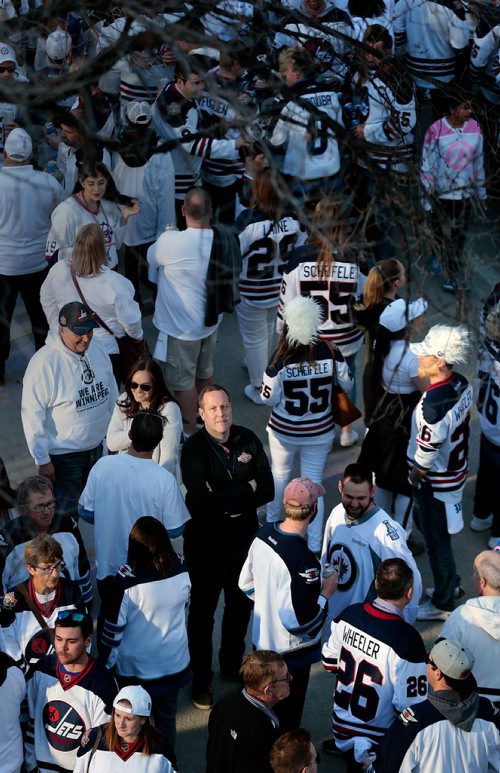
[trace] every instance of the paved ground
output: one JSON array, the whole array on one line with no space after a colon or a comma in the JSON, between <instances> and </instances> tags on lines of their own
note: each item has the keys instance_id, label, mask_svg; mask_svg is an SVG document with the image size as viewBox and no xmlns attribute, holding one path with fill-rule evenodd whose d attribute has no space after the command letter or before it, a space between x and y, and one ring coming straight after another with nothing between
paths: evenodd
<instances>
[{"instance_id":1,"label":"paved ground","mask_svg":"<svg viewBox=\"0 0 500 773\"><path fill-rule=\"evenodd\" d=\"M7 385L0 389L0 455L5 461L13 485L35 471L25 445L20 418L20 404L22 375L33 350L26 317L23 308L18 303L12 329L12 353L7 368ZM243 395L243 386L247 383L242 361L242 351L235 316L226 316L221 328L216 364L216 380L230 388L233 398L235 422L253 428L267 446L266 425L268 409L249 403ZM500 276L495 225L475 229L471 238L472 272L472 288L463 319L477 332L478 311L493 284ZM204 770L204 753L208 715L193 708L189 701L189 691L187 687L181 694L178 716L178 757L182 773L197 773ZM312 673L303 721L303 725L311 731L314 741L319 742L328 735L333 678L316 665ZM466 524L465 530L454 538L455 553L467 594L472 595L471 568L474 556L486 546L487 536L471 532ZM360 448L342 449L336 446L329 457L324 481L327 489L326 514L338 502L337 481L346 464L356 460ZM428 322L453 321L456 309L453 296L442 292L439 280L419 278L430 303ZM465 490L465 519L467 525L472 509L479 433L477 417L474 410L471 437L471 472ZM418 624L429 647L440 630L440 624ZM344 771L343 763L335 757L322 761L321 771ZM425 555L417 559L426 587L432 583ZM91 552L93 538L92 527L82 523L82 532ZM231 687L215 678L214 687L216 696ZM149 316L145 326L151 342L153 333ZM472 377L474 364L471 360L467 373ZM364 431L360 421L358 430Z\"/></svg>"}]
</instances>

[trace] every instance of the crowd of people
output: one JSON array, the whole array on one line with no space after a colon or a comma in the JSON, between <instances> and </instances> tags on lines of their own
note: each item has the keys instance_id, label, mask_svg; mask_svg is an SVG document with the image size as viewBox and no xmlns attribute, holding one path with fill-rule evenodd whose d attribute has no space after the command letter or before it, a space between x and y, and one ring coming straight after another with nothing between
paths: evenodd
<instances>
[{"instance_id":1,"label":"crowd of people","mask_svg":"<svg viewBox=\"0 0 500 773\"><path fill-rule=\"evenodd\" d=\"M414 286L437 276L462 305L473 280L466 249L467 229L498 189L500 15L492 3L466 10L461 3L426 0L287 0L279 5L224 0L206 7L181 2L127 16L121 9L57 12L46 3L3 0L0 9L0 148L0 389L10 380L10 328L19 294L30 318L35 351L24 371L20 412L25 440L36 471L13 488L2 464L0 483L0 671L0 773L48 771L174 773L185 768L175 753L178 691L190 684L192 705L209 713L206 773L315 773L320 759L302 720L312 665L321 661L335 679L330 736L322 750L342 759L348 771L500 771L500 422L500 282L484 302L477 352L470 327L440 319L429 327L425 297L411 298ZM214 363L223 316L235 310L248 382L243 392L256 414L269 407L268 452L253 429L233 423L232 385L217 383ZM470 529L489 534L473 565L474 597L457 606L464 592L450 537L464 529L463 492L469 472L469 432L474 403L479 411L480 455ZM338 504L325 514L325 466L337 438L342 448L360 445L357 461L347 465L338 484ZM429 654L415 625L416 620L445 623ZM425 589L414 556L425 552L435 585ZM213 691L214 667L235 688L217 699ZM214 653L215 611L224 596L219 651ZM93 525L93 549L81 537L79 519ZM461 371L475 357L477 390ZM151 314L156 336L146 341L143 324Z\"/></svg>"}]
</instances>

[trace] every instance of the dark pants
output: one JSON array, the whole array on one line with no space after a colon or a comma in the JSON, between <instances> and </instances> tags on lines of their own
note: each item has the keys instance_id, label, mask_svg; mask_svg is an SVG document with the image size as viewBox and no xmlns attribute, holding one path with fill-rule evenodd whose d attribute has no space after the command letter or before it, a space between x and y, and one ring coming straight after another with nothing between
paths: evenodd
<instances>
[{"instance_id":1,"label":"dark pants","mask_svg":"<svg viewBox=\"0 0 500 773\"><path fill-rule=\"evenodd\" d=\"M437 252L443 267L450 279L459 278L464 281L464 267L462 257L470 219L471 203L469 199L459 200L437 199L432 213L431 220Z\"/></svg>"},{"instance_id":2,"label":"dark pants","mask_svg":"<svg viewBox=\"0 0 500 773\"><path fill-rule=\"evenodd\" d=\"M444 503L434 497L432 487L424 482L415 494L414 515L415 521L423 536L434 580L435 589L432 602L436 608L448 611L453 610L455 589L460 580L456 572L456 566L451 544L451 538L448 532L445 508Z\"/></svg>"},{"instance_id":3,"label":"dark pants","mask_svg":"<svg viewBox=\"0 0 500 773\"><path fill-rule=\"evenodd\" d=\"M16 276L0 275L0 378L3 379L5 368L5 364L9 357L10 351L10 327L18 295L20 293L30 320L36 351L43 346L48 332L48 324L40 302L40 288L48 273L48 268L38 272Z\"/></svg>"},{"instance_id":4,"label":"dark pants","mask_svg":"<svg viewBox=\"0 0 500 773\"><path fill-rule=\"evenodd\" d=\"M215 550L212 543L207 545L184 543L185 556L192 585L187 627L194 693L206 690L211 684L213 675L212 666L214 616L220 595L223 590L225 603L222 623L219 662L221 675L231 677L238 674L245 648L245 637L253 604L238 587L239 574L246 558L251 539L240 545L224 545L223 551L219 545Z\"/></svg>"},{"instance_id":5,"label":"dark pants","mask_svg":"<svg viewBox=\"0 0 500 773\"><path fill-rule=\"evenodd\" d=\"M133 284L135 292L134 298L142 308L143 299L141 293L141 282L151 288L152 284L147 277L147 261L146 254L151 243L134 246L124 245L124 272L125 276Z\"/></svg>"},{"instance_id":6,"label":"dark pants","mask_svg":"<svg viewBox=\"0 0 500 773\"><path fill-rule=\"evenodd\" d=\"M55 469L54 493L57 504L57 515L69 515L78 521L78 501L87 481L90 470L102 455L102 444L95 448L87 451L72 452L50 456Z\"/></svg>"},{"instance_id":7,"label":"dark pants","mask_svg":"<svg viewBox=\"0 0 500 773\"><path fill-rule=\"evenodd\" d=\"M476 486L473 512L477 518L486 518L493 513L493 522L491 530L491 537L500 538L500 447L490 442L482 432L481 434L479 466L477 474Z\"/></svg>"},{"instance_id":8,"label":"dark pants","mask_svg":"<svg viewBox=\"0 0 500 773\"><path fill-rule=\"evenodd\" d=\"M274 707L274 711L278 717L280 722L280 734L300 727L306 696L309 680L311 665L305 665L294 670L292 665L288 667L293 678L290 683L290 689L289 696Z\"/></svg>"}]
</instances>

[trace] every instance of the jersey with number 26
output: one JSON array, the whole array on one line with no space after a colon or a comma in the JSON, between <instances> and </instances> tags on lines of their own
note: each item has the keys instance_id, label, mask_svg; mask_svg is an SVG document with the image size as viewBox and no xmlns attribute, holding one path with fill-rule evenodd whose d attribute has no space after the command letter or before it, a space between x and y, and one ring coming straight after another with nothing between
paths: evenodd
<instances>
[{"instance_id":1,"label":"jersey with number 26","mask_svg":"<svg viewBox=\"0 0 500 773\"><path fill-rule=\"evenodd\" d=\"M453 372L450 378L432 385L424 392L413 413L411 437L408 448L408 463L427 471L425 479L432 487L435 498L445 502L460 502L468 471L468 448L470 413L473 402L473 391L465 376Z\"/></svg>"},{"instance_id":2,"label":"jersey with number 26","mask_svg":"<svg viewBox=\"0 0 500 773\"><path fill-rule=\"evenodd\" d=\"M477 373L479 384L479 390L477 404L481 430L488 440L495 445L500 446L500 424L499 420L500 408L500 363L485 345L478 363Z\"/></svg>"},{"instance_id":3,"label":"jersey with number 26","mask_svg":"<svg viewBox=\"0 0 500 773\"><path fill-rule=\"evenodd\" d=\"M407 706L425 700L427 693L426 664L426 650L420 634L397 614L378 605L376 602L350 605L331 626L330 637L323 647L323 666L336 674L337 678L332 715L332 727L336 742L340 749L353 747L353 737L362 736L378 742L395 718L395 711L401 711Z\"/></svg>"}]
</instances>

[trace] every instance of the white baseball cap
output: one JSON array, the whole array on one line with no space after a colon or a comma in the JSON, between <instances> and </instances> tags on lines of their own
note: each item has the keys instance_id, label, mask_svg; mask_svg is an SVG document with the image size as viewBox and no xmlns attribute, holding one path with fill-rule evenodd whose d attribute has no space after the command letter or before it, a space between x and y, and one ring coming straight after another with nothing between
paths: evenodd
<instances>
[{"instance_id":1,"label":"white baseball cap","mask_svg":"<svg viewBox=\"0 0 500 773\"><path fill-rule=\"evenodd\" d=\"M33 148L31 139L28 133L23 128L14 128L9 134L4 143L4 151L6 156L14 161L21 162L28 160L32 153Z\"/></svg>"},{"instance_id":2,"label":"white baseball cap","mask_svg":"<svg viewBox=\"0 0 500 773\"><path fill-rule=\"evenodd\" d=\"M6 62L13 62L17 64L17 57L14 49L10 46L4 42L0 42L0 65Z\"/></svg>"},{"instance_id":3,"label":"white baseball cap","mask_svg":"<svg viewBox=\"0 0 500 773\"><path fill-rule=\"evenodd\" d=\"M453 640L443 639L434 645L429 655L430 661L444 674L454 680L463 680L468 679L471 675L475 660L473 654L459 643Z\"/></svg>"},{"instance_id":4,"label":"white baseball cap","mask_svg":"<svg viewBox=\"0 0 500 773\"><path fill-rule=\"evenodd\" d=\"M134 101L129 103L126 109L126 115L129 121L135 124L142 125L149 123L152 117L152 112L151 107L147 102L141 101Z\"/></svg>"},{"instance_id":5,"label":"white baseball cap","mask_svg":"<svg viewBox=\"0 0 500 773\"><path fill-rule=\"evenodd\" d=\"M68 56L71 50L72 42L71 36L60 27L48 35L45 48L48 57L53 60L63 60Z\"/></svg>"},{"instance_id":6,"label":"white baseball cap","mask_svg":"<svg viewBox=\"0 0 500 773\"><path fill-rule=\"evenodd\" d=\"M136 685L130 685L121 689L113 701L113 707L117 708L125 713L141 716L149 717L151 713L152 702L149 694L142 686ZM119 705L120 701L127 701L131 704L130 707Z\"/></svg>"},{"instance_id":7,"label":"white baseball cap","mask_svg":"<svg viewBox=\"0 0 500 773\"><path fill-rule=\"evenodd\" d=\"M427 310L428 304L422 297L412 302L407 302L403 299L398 299L390 303L383 311L379 319L379 324L386 328L391 332L396 332L405 328L409 322L422 315Z\"/></svg>"},{"instance_id":8,"label":"white baseball cap","mask_svg":"<svg viewBox=\"0 0 500 773\"><path fill-rule=\"evenodd\" d=\"M469 332L465 326L458 326L454 327L440 324L436 325L431 328L422 342L414 344L410 343L410 348L413 353L418 356L434 356L443 360L450 365L460 362L466 362L470 348L470 336Z\"/></svg>"}]
</instances>

